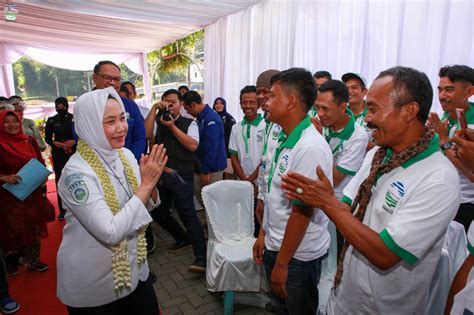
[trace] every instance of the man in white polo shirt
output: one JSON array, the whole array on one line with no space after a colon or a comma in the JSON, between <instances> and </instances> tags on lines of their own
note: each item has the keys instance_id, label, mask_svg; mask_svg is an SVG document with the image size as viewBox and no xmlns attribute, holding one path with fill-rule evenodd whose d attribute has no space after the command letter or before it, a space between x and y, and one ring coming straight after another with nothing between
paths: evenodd
<instances>
[{"instance_id":1,"label":"man in white polo shirt","mask_svg":"<svg viewBox=\"0 0 474 315\"><path fill-rule=\"evenodd\" d=\"M258 107L256 90L256 86L246 86L240 92L240 105L244 115L243 120L235 124L232 128L229 144L229 152L231 155L231 161L234 171L240 180L249 181L255 186L262 154L263 146L263 137L266 123L262 116L257 113Z\"/></svg>"},{"instance_id":2,"label":"man in white polo shirt","mask_svg":"<svg viewBox=\"0 0 474 315\"><path fill-rule=\"evenodd\" d=\"M373 136L378 145L368 153L361 168L345 188L342 202L337 199L323 170L318 166L318 180L313 180L292 172L285 177L282 187L288 191L288 197L322 209L335 224L346 240L341 256L344 262L339 263L334 285L328 304L328 314L425 314L430 283L439 259L447 227L454 216L460 200L459 178L455 169L440 151L438 138L432 130L425 127L432 101L433 93L428 77L415 69L404 67L395 67L380 73L368 91L367 99L368 113L365 119L370 127L374 129Z\"/></svg>"},{"instance_id":3,"label":"man in white polo shirt","mask_svg":"<svg viewBox=\"0 0 474 315\"><path fill-rule=\"evenodd\" d=\"M333 181L336 197L341 198L343 189L360 168L364 159L368 138L364 128L357 124L353 113L347 107L349 96L348 88L340 81L336 80L330 80L318 87L318 96L316 102L316 106L318 110L318 116L322 126L322 133L331 148L334 160L333 177Z\"/></svg>"},{"instance_id":4,"label":"man in white polo shirt","mask_svg":"<svg viewBox=\"0 0 474 315\"><path fill-rule=\"evenodd\" d=\"M352 72L344 74L341 79L345 84L349 91L349 108L354 115L356 123L360 126L364 128L367 133L370 141L372 130L366 126L367 124L364 119L367 114L368 110L366 104L365 99L367 92L367 88L366 79L360 74ZM371 149L375 146L375 142L369 141L367 147L367 151Z\"/></svg>"},{"instance_id":5,"label":"man in white polo shirt","mask_svg":"<svg viewBox=\"0 0 474 315\"><path fill-rule=\"evenodd\" d=\"M363 127L356 123L353 113L346 107L349 99L349 90L343 82L336 80L331 80L324 83L318 87L318 96L316 101L316 105L318 112L318 117L323 127L321 131L326 140L329 144L334 158L333 175L333 182L335 195L338 199L342 198L344 188L360 168L365 157L368 140L368 136ZM338 256L342 248L344 240L341 234L337 230L337 253Z\"/></svg>"},{"instance_id":6,"label":"man in white polo shirt","mask_svg":"<svg viewBox=\"0 0 474 315\"><path fill-rule=\"evenodd\" d=\"M315 314L318 304L318 285L322 257L327 253L330 240L327 230L327 218L321 210L306 206L303 202L289 200L281 189L281 176L290 171L300 172L314 179L316 165L320 165L328 174L332 174L332 158L329 146L321 135L313 126L307 113L314 102L316 92L314 80L309 72L300 68L293 68L282 72L273 77L270 97L268 101L269 109L268 119L280 125L282 130L271 162L262 228L253 249L256 263L264 265L274 296L277 312L293 314Z\"/></svg>"},{"instance_id":7,"label":"man in white polo shirt","mask_svg":"<svg viewBox=\"0 0 474 315\"><path fill-rule=\"evenodd\" d=\"M262 116L257 113L258 109L257 95L255 86L246 86L240 92L240 103L244 116L243 120L233 125L230 136L229 147L228 151L230 152L232 166L237 177L241 180L248 181L253 185L256 199L258 192L257 181L263 148L263 141L266 123ZM254 234L257 238L260 228L260 223L255 211L254 216L254 221L255 225Z\"/></svg>"},{"instance_id":8,"label":"man in white polo shirt","mask_svg":"<svg viewBox=\"0 0 474 315\"><path fill-rule=\"evenodd\" d=\"M444 111L441 122L436 113L430 114L430 121L433 125L440 138L441 147L447 157L457 169L460 177L461 193L461 203L454 220L464 225L466 231L468 231L470 225L474 218L474 174L461 162L454 146L452 146L450 140L461 128L456 110L463 109L466 119L467 127L474 128L474 104L467 101L474 93L474 69L468 66L462 65L443 66L439 72L438 98Z\"/></svg>"},{"instance_id":9,"label":"man in white polo shirt","mask_svg":"<svg viewBox=\"0 0 474 315\"><path fill-rule=\"evenodd\" d=\"M269 100L271 85L270 81L272 77L280 72L280 70L270 69L261 73L258 77L256 83L258 105L264 112L265 121L266 123L263 141L263 149L257 182L258 182L258 193L255 214L260 224L262 224L263 218L264 204L268 183L268 177L270 168L270 164L273 153L276 146L281 128L279 125L267 119L268 111L267 101Z\"/></svg>"}]
</instances>

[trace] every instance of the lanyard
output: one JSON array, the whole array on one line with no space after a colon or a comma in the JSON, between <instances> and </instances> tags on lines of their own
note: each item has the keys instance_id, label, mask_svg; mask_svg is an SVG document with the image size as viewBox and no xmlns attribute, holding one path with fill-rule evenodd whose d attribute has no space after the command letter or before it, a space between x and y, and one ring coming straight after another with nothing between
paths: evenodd
<instances>
[{"instance_id":1,"label":"lanyard","mask_svg":"<svg viewBox=\"0 0 474 315\"><path fill-rule=\"evenodd\" d=\"M251 125L249 124L245 124L243 121L242 123L242 135L245 145L246 154L248 154L248 150L250 135L250 131ZM247 125L246 132L244 131L245 125Z\"/></svg>"},{"instance_id":2,"label":"lanyard","mask_svg":"<svg viewBox=\"0 0 474 315\"><path fill-rule=\"evenodd\" d=\"M270 123L267 123L265 131L265 135L263 151L262 156L265 156L267 149L268 139L270 135L270 133L273 129L274 123L272 122L268 122Z\"/></svg>"},{"instance_id":3,"label":"lanyard","mask_svg":"<svg viewBox=\"0 0 474 315\"><path fill-rule=\"evenodd\" d=\"M285 139L285 137L279 137L278 143L277 144L277 148L276 148L271 161L271 166L268 179L267 185L268 189L267 191L269 194L270 190L271 184L274 173L276 163L283 148L283 144Z\"/></svg>"},{"instance_id":4,"label":"lanyard","mask_svg":"<svg viewBox=\"0 0 474 315\"><path fill-rule=\"evenodd\" d=\"M332 153L334 157L335 154L344 143L346 141L343 139L342 138L333 150L332 148ZM329 133L329 132L328 128L325 128L324 131L324 135L326 140L329 145L332 138Z\"/></svg>"},{"instance_id":5,"label":"lanyard","mask_svg":"<svg viewBox=\"0 0 474 315\"><path fill-rule=\"evenodd\" d=\"M241 131L243 140L244 140L245 145L246 153L248 156L249 147L249 143L251 128L252 125L257 126L262 120L263 119L259 113L256 118L253 121L249 122L244 119L241 123L242 129ZM244 131L244 128L246 124L247 126L246 131Z\"/></svg>"}]
</instances>

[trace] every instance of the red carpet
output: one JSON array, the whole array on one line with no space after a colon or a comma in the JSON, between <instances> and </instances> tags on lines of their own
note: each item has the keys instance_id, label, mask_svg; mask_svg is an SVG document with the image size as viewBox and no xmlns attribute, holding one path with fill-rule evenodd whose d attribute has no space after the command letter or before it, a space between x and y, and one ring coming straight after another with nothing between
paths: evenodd
<instances>
[{"instance_id":1,"label":"red carpet","mask_svg":"<svg viewBox=\"0 0 474 315\"><path fill-rule=\"evenodd\" d=\"M29 271L22 266L18 275L8 278L10 289L10 294L21 306L20 310L15 314L22 315L60 315L67 314L65 306L60 302L56 296L56 256L62 237L62 231L64 226L64 222L55 221L48 224L49 237L42 240L41 255L41 260L49 265L50 269L44 272L37 272ZM56 213L58 213L57 203L56 188L54 180L49 180L47 184L48 188L48 198L56 207Z\"/></svg>"}]
</instances>

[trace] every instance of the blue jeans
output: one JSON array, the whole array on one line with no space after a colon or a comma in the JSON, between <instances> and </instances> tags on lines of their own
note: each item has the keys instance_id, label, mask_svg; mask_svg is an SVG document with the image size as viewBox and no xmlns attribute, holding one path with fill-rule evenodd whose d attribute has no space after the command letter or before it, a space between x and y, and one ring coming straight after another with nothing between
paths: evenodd
<instances>
[{"instance_id":1,"label":"blue jeans","mask_svg":"<svg viewBox=\"0 0 474 315\"><path fill-rule=\"evenodd\" d=\"M180 191L176 191L163 187L159 187L160 205L151 212L151 217L177 241L191 242L196 257L206 257L206 243L204 235L204 230L196 212L194 204L193 177L192 176L181 176L187 184L180 187ZM170 211L173 202L178 214L178 215L184 226L185 231L172 215Z\"/></svg>"},{"instance_id":2,"label":"blue jeans","mask_svg":"<svg viewBox=\"0 0 474 315\"><path fill-rule=\"evenodd\" d=\"M276 295L272 290L271 295L275 309L278 314L293 314L298 315L309 314L313 315L316 314L319 302L319 295L317 286L319 282L321 271L321 262L324 256L314 260L308 261L303 261L292 258L288 265L288 277L286 287L288 295L287 299L282 299ZM278 252L265 249L263 258L263 262L268 279L270 281L273 268L277 258Z\"/></svg>"}]
</instances>

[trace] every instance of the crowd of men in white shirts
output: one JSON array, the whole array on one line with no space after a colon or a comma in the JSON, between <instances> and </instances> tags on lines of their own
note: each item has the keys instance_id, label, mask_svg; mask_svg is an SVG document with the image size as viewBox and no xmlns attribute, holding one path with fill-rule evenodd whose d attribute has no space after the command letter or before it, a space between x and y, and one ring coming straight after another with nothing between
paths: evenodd
<instances>
[{"instance_id":1,"label":"crowd of men in white shirts","mask_svg":"<svg viewBox=\"0 0 474 315\"><path fill-rule=\"evenodd\" d=\"M442 117L430 112L433 99L433 89L428 78L423 72L407 67L394 67L380 73L368 89L364 76L356 73L345 73L340 80L333 80L327 71L319 71L312 76L306 69L292 68L284 71L268 70L259 75L256 86L246 86L240 92L240 104L245 118L233 126L229 146L232 165L238 178L253 183L256 194L256 242L253 249L255 263L264 265L272 290L272 310L284 314L316 314L318 306L318 286L322 262L326 257L331 241L328 231L328 224L337 230L337 249L339 260L327 308L327 314L425 314L428 309L428 290L437 265L448 226L453 219L463 225L468 236L470 254L455 280L446 307L448 315L454 302L456 314L471 314L474 310L474 271L469 275L474 263L474 225L469 228L474 217L474 120L474 105L467 100L474 94L474 70L467 66L455 65L441 68L439 75L438 96L444 112Z\"/></svg>"}]
</instances>

